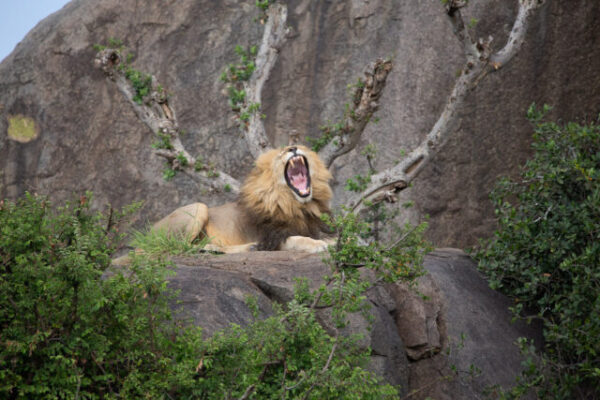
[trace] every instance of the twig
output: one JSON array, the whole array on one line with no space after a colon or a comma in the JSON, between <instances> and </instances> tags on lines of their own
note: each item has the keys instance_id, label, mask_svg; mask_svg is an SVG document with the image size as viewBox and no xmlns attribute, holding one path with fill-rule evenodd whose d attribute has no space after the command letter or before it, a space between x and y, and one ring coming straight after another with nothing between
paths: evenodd
<instances>
[{"instance_id":1,"label":"twig","mask_svg":"<svg viewBox=\"0 0 600 400\"><path fill-rule=\"evenodd\" d=\"M327 371L329 367L335 353L337 349L339 336L339 332L340 331L336 330L336 335L334 338L335 341L330 352L327 360L326 363L322 369L317 376L317 377L321 375ZM306 400L317 385L317 381L315 380L308 389L303 397L303 400Z\"/></svg>"},{"instance_id":2,"label":"twig","mask_svg":"<svg viewBox=\"0 0 600 400\"><path fill-rule=\"evenodd\" d=\"M256 384L262 382L266 373L266 372L270 365L272 365L271 363L267 363L263 368L262 372L261 373L258 378L258 382L254 383L247 387L246 391L244 393L239 399L240 400L244 400L248 399L251 394L252 394L256 387Z\"/></svg>"},{"instance_id":3,"label":"twig","mask_svg":"<svg viewBox=\"0 0 600 400\"><path fill-rule=\"evenodd\" d=\"M395 248L397 246L403 241L419 227L419 225L414 225L410 230L406 232L398 239L393 243L385 250L386 252L391 250Z\"/></svg>"},{"instance_id":4,"label":"twig","mask_svg":"<svg viewBox=\"0 0 600 400\"><path fill-rule=\"evenodd\" d=\"M286 378L287 374L287 365L285 360L285 356L284 354L283 361L283 367L282 386L283 390L281 399L284 400L286 399L287 395L287 389L285 385Z\"/></svg>"},{"instance_id":5,"label":"twig","mask_svg":"<svg viewBox=\"0 0 600 400\"><path fill-rule=\"evenodd\" d=\"M114 210L111 204L108 205L109 209L109 212L107 220L107 224L105 230L105 236L109 236L108 235L114 223L113 219L114 215Z\"/></svg>"}]
</instances>

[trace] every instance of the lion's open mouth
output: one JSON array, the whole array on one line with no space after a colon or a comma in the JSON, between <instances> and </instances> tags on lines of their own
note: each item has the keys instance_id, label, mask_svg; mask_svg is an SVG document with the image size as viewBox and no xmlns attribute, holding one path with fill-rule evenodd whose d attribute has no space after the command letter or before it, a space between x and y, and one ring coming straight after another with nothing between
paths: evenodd
<instances>
[{"instance_id":1,"label":"lion's open mouth","mask_svg":"<svg viewBox=\"0 0 600 400\"><path fill-rule=\"evenodd\" d=\"M295 155L288 160L285 169L285 179L289 187L300 197L306 197L310 195L310 183L311 185L308 161L303 155Z\"/></svg>"}]
</instances>

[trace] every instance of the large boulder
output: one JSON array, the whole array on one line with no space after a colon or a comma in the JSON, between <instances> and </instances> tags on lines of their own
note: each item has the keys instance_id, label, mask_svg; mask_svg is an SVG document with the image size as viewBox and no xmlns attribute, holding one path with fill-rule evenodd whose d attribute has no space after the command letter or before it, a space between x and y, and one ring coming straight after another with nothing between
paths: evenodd
<instances>
[{"instance_id":1,"label":"large boulder","mask_svg":"<svg viewBox=\"0 0 600 400\"><path fill-rule=\"evenodd\" d=\"M254 21L258 12L252 0L149 2L133 0L75 0L37 25L0 65L0 198L20 196L26 189L46 194L60 202L75 192L94 190L97 209L108 203L118 206L144 199L140 222L155 221L176 207L198 200L212 205L227 199L227 193L208 196L184 175L166 183L162 178L163 161L152 154L153 135L138 118L112 82L93 66L94 45L118 37L134 54L134 67L153 74L168 90L182 126L189 134L183 139L194 154L201 153L211 162L241 179L252 161L230 115L219 77L225 65L235 60L234 46L258 43L263 27ZM379 146L378 169L391 164L421 140L439 115L464 57L439 1L405 0L373 0L329 1L289 0L289 21L293 34L283 48L271 79L267 82L262 103L268 135L277 144L287 143L289 131L297 130L302 137L319 135L319 126L342 115L347 84L355 82L366 64L378 57L393 56L394 66L381 100L380 123L368 126L363 142L372 141ZM522 115L532 101L554 104L554 116L567 120L596 115L600 92L600 46L594 46L600 31L600 3L594 0L571 2L549 0L533 20L524 47L510 65L483 80L471 94L454 135L404 198L416 200L412 217L430 214L430 238L438 245L466 246L491 231L494 216L486 195L498 174L512 174L529 154L530 128ZM478 36L494 35L496 48L504 42L515 17L517 1L479 0L466 8L467 18L480 21L473 29ZM345 202L344 180L367 167L363 156L352 154L337 161L334 167L336 203Z\"/></svg>"},{"instance_id":2,"label":"large boulder","mask_svg":"<svg viewBox=\"0 0 600 400\"><path fill-rule=\"evenodd\" d=\"M478 273L472 260L461 251L450 249L437 250L426 257L425 264L428 274L421 278L415 288L397 284L377 287L367 293L373 321L372 329L361 314L351 315L350 322L344 333L362 333L364 337L360 345L371 348L371 361L369 367L394 385L400 385L403 393L422 400L429 396L439 399L472 399L492 385L510 386L520 370L521 357L515 342L521 336L538 339L540 335L540 328L511 323L510 300L490 289ZM316 290L323 282L322 277L330 272L321 255L286 252L255 252L230 255L174 258L177 273L171 280L169 286L179 290L183 316L191 319L210 335L232 323L244 325L250 322L252 317L244 301L247 295L256 296L261 314L270 315L270 302L284 303L292 299L296 278L306 278L311 288ZM317 317L327 330L333 331L326 310L321 310ZM482 372L474 376L463 373L472 365Z\"/></svg>"},{"instance_id":3,"label":"large boulder","mask_svg":"<svg viewBox=\"0 0 600 400\"><path fill-rule=\"evenodd\" d=\"M522 368L523 359L516 341L521 337L532 339L538 346L542 344L542 324L528 325L520 320L513 322L513 316L509 309L514 303L507 297L490 289L487 282L478 272L472 259L461 250L453 249L437 249L426 258L425 266L428 272L422 292L431 298L435 304L426 304L421 324L428 328L421 341L430 347L441 346L442 350L436 355L413 364L409 377L411 389L425 388L414 398L423 399L429 397L437 400L474 399L480 398L485 391L493 390L495 386L506 388L516 384L515 377ZM398 326L412 324L412 320L397 321ZM437 326L438 334L430 334L432 324ZM432 379L437 380L435 385L431 385ZM402 301L395 292L397 301Z\"/></svg>"}]
</instances>

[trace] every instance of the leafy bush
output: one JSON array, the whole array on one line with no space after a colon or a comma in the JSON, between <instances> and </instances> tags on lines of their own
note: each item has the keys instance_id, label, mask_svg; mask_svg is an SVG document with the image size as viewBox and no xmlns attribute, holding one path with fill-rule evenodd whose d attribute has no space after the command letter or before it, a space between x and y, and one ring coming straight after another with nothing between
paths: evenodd
<instances>
[{"instance_id":1,"label":"leafy bush","mask_svg":"<svg viewBox=\"0 0 600 400\"><path fill-rule=\"evenodd\" d=\"M576 123L561 125L543 120L544 113L532 106L528 113L529 119L536 124L533 146L535 153L533 159L527 162L518 180L502 179L491 194L496 210L499 226L494 238L477 254L481 270L488 276L492 287L499 289L515 298L515 311L522 315L527 308L533 309L544 323L545 353L541 368L528 371L528 385L537 380L535 385L539 398L583 398L600 389L600 243L600 126L593 123L583 126Z\"/></svg>"},{"instance_id":2,"label":"leafy bush","mask_svg":"<svg viewBox=\"0 0 600 400\"><path fill-rule=\"evenodd\" d=\"M148 396L158 398L182 383L191 383L199 350L199 331L184 331L172 322L167 304L168 297L164 295L167 270L163 261L134 259L130 273L117 273L102 280L102 275L111 263L110 254L120 237L114 223L121 219L122 214L105 217L87 212L89 202L85 196L77 204L69 204L54 213L46 199L29 195L15 203L3 202L0 211L0 398L139 398Z\"/></svg>"},{"instance_id":3,"label":"leafy bush","mask_svg":"<svg viewBox=\"0 0 600 400\"><path fill-rule=\"evenodd\" d=\"M210 338L202 338L200 328L187 327L172 316L168 303L174 298L165 285L170 265L161 257L178 249L188 252L197 250L197 246L176 244L176 238L166 238L159 232L136 236L136 242L146 250L140 254L130 253L131 263L127 269L110 269L112 252L121 238L118 225L125 213L93 214L88 209L88 195L55 211L46 199L28 194L15 203L0 202L0 398L77 398L100 399L135 398L180 398L201 399L228 398L295 399L376 399L397 398L397 391L363 368L369 359L369 349L359 348L356 336L329 335L316 320L316 309L330 308L338 331L345 326L347 313L364 310L364 294L372 285L360 279L359 269L363 267L374 269L379 280L412 279L419 274L423 251L422 226L404 232L400 240L389 246L373 243L366 246L355 238L369 234L369 228L351 214L329 221L341 239L339 245L331 248L329 260L333 274L319 290L310 293L307 282L299 281L294 301L282 306L274 305L274 314L267 318L258 318L246 328L234 325ZM249 298L248 305L256 314L256 302Z\"/></svg>"},{"instance_id":4,"label":"leafy bush","mask_svg":"<svg viewBox=\"0 0 600 400\"><path fill-rule=\"evenodd\" d=\"M275 305L275 315L263 320L257 318L250 326L243 328L236 325L217 334L207 342L198 366L199 376L198 386L205 395L199 398L237 399L242 398L271 399L390 399L397 398L397 390L391 386L382 384L381 379L363 368L368 360L368 351L359 349L353 337L330 336L316 320L314 311L306 303L306 287L301 284L295 299L283 307Z\"/></svg>"}]
</instances>

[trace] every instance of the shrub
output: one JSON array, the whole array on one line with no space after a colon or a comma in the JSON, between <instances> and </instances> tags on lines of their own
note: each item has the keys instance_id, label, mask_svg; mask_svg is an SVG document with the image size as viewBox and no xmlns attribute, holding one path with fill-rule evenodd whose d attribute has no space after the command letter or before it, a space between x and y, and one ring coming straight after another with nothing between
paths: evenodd
<instances>
[{"instance_id":1,"label":"shrub","mask_svg":"<svg viewBox=\"0 0 600 400\"><path fill-rule=\"evenodd\" d=\"M561 125L543 120L544 113L532 106L527 116L536 125L533 146L535 152L533 159L527 162L518 180L501 179L490 196L495 206L499 227L494 236L477 254L480 268L489 278L491 286L513 296L516 304L515 311L522 316L527 308L533 309L544 325L545 353L539 369L530 370L526 381L536 387L538 398L583 398L600 389L600 233L600 126L593 123L586 125L571 123Z\"/></svg>"},{"instance_id":2,"label":"shrub","mask_svg":"<svg viewBox=\"0 0 600 400\"><path fill-rule=\"evenodd\" d=\"M28 195L15 203L3 202L0 211L0 398L139 398L149 396L156 399L192 379L199 350L199 332L185 331L172 321L164 294L166 270L164 261L134 259L130 273L117 273L102 280L102 275L111 263L110 255L120 237L114 224L124 215L111 213L110 218L87 211L89 200L85 197L54 212L44 198Z\"/></svg>"},{"instance_id":3,"label":"shrub","mask_svg":"<svg viewBox=\"0 0 600 400\"><path fill-rule=\"evenodd\" d=\"M359 267L372 268L381 281L410 280L419 275L424 245L421 235L424 225L403 232L401 238L391 246L372 243L365 247L356 240L356 235L368 235L368 227L351 215L330 221L341 240L331 251L329 259L333 274L318 291L311 293L306 282L299 281L294 300L284 305L274 305L274 314L267 318L257 318L247 328L234 325L210 338L202 338L200 328L188 327L173 318L170 309L173 297L166 284L170 269L163 256L179 250L186 252L197 251L197 245L182 245L160 232L151 232L146 236L136 233L136 241L145 251L140 254L130 253L131 263L127 269L111 268L111 253L121 239L118 224L126 213L93 214L88 209L89 195L56 210L43 197L28 195L14 203L6 201L0 203L0 398L98 399L137 398L167 399L174 398L203 399L226 398L295 399L397 399L397 391L363 368L369 359L369 349L359 348L356 336L329 335L317 321L315 308L330 308L338 330L345 325L347 313L364 310L364 295L371 285L360 280ZM248 305L256 313L256 302L249 298Z\"/></svg>"}]
</instances>

